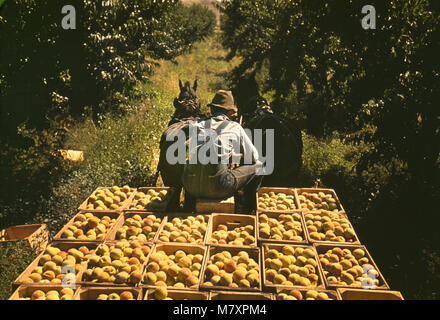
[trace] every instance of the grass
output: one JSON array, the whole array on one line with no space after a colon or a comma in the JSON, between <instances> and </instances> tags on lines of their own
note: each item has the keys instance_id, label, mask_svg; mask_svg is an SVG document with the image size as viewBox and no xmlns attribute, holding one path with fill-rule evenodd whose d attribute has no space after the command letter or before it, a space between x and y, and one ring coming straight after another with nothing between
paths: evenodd
<instances>
[{"instance_id":1,"label":"grass","mask_svg":"<svg viewBox=\"0 0 440 320\"><path fill-rule=\"evenodd\" d=\"M219 35L215 35L195 45L190 53L177 58L176 63L168 61L158 61L159 67L155 72L149 83L145 83L140 88L147 92L156 92L159 97L161 97L167 106L172 106L174 98L178 96L180 91L178 84L179 80L193 82L198 78L198 87L197 94L204 108L212 99L216 92L221 89L228 89L227 83L224 77L239 63L238 59L234 59L230 62L225 60L227 52L220 44Z\"/></svg>"},{"instance_id":2,"label":"grass","mask_svg":"<svg viewBox=\"0 0 440 320\"><path fill-rule=\"evenodd\" d=\"M0 244L0 300L7 300L13 292L12 284L16 279L28 266L37 256L37 252L29 247L28 243L25 241L20 241L16 242L8 242Z\"/></svg>"}]
</instances>

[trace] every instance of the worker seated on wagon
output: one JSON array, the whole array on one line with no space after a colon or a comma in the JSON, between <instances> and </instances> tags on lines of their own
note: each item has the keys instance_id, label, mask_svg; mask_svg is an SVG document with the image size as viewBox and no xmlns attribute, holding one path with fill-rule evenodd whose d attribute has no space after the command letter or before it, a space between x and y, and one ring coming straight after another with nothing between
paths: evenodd
<instances>
[{"instance_id":1,"label":"worker seated on wagon","mask_svg":"<svg viewBox=\"0 0 440 320\"><path fill-rule=\"evenodd\" d=\"M193 122L190 126L189 149L189 160L185 166L182 180L185 191L186 201L195 203L195 198L212 199L226 199L236 194L238 190L243 190L244 204L246 210L250 212L256 210L256 192L262 182L262 175L258 175L261 165L258 152L240 124L230 119L238 112L231 91L219 90L209 105L212 116ZM244 158L244 165L237 166Z\"/></svg>"}]
</instances>

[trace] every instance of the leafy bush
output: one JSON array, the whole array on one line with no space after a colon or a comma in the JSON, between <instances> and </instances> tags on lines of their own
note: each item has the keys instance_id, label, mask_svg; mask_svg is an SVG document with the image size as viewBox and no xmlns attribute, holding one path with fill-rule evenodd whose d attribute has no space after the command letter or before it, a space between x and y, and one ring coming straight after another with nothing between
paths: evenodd
<instances>
[{"instance_id":1,"label":"leafy bush","mask_svg":"<svg viewBox=\"0 0 440 320\"><path fill-rule=\"evenodd\" d=\"M36 125L45 126L46 117L50 118L71 115L78 117L84 112L86 107L91 107L95 115L103 112L124 110L133 106L132 99L139 93L134 90L138 81L144 80L152 70L152 66L145 62L145 57L172 59L189 49L192 43L207 35L212 29L194 31L199 27L207 27L209 15L202 11L183 8L175 1L134 0L130 1L102 1L74 0L69 3L77 9L77 23L76 30L63 30L60 25L63 16L60 12L63 3L54 6L53 1L11 0L6 3L2 9L1 33L2 37L1 65L2 83L2 103L10 118L1 120L7 125L1 127L11 129L13 135L17 124L29 118L31 127ZM32 95L34 99L27 99L23 92ZM190 22L188 14L197 14Z\"/></svg>"},{"instance_id":2,"label":"leafy bush","mask_svg":"<svg viewBox=\"0 0 440 320\"><path fill-rule=\"evenodd\" d=\"M169 119L170 109L165 108L161 100L155 100L154 104L134 114L130 114L122 117L108 117L99 128L90 120L79 126L67 137L66 146L84 151L85 160L57 180L49 194L49 198L43 202L42 209L38 215L37 220L48 225L51 232L56 232L76 213L76 209L98 186L129 185L135 187L152 185L156 169L158 144L161 135Z\"/></svg>"},{"instance_id":3,"label":"leafy bush","mask_svg":"<svg viewBox=\"0 0 440 320\"><path fill-rule=\"evenodd\" d=\"M57 129L47 129L39 131L35 129L29 128L25 125L21 125L17 129L18 136L23 139L20 143L3 144L0 150L0 173L3 179L0 185L1 194L0 199L0 227L23 224L32 219L41 197L48 194L53 186L55 176L63 174L64 169L61 163L61 158L52 153L62 146L61 138Z\"/></svg>"},{"instance_id":4,"label":"leafy bush","mask_svg":"<svg viewBox=\"0 0 440 320\"><path fill-rule=\"evenodd\" d=\"M315 186L335 189L339 197L350 217L352 221L356 221L367 209L368 201L372 196L366 190L372 192L377 185L373 181L374 175L360 175L357 170L357 164L362 154L368 151L371 146L361 143L357 144L346 140L340 135L334 132L331 136L324 138L317 138L311 135L303 133L303 167L296 185L312 187ZM387 175L382 175L383 179L386 179Z\"/></svg>"},{"instance_id":5,"label":"leafy bush","mask_svg":"<svg viewBox=\"0 0 440 320\"><path fill-rule=\"evenodd\" d=\"M439 123L435 120L440 115L435 103L440 97L440 65L436 56L438 49L440 6L438 1L374 1L370 2L376 9L378 24L376 30L363 30L359 21L365 16L361 13L364 2L357 0L348 2L308 0L294 1L283 0L275 2L268 0L223 1L224 9L222 28L225 34L223 44L231 50L231 55L239 55L244 59L234 73L236 81L245 71L255 72L268 63L269 77L263 88L275 91L274 107L277 111L307 118L306 129L315 136L325 136L336 130L347 135L371 127L362 138L369 142L375 144L373 162L388 161L395 157L407 164L412 177L421 186L434 183L433 176L438 173L437 164L440 147Z\"/></svg>"},{"instance_id":6,"label":"leafy bush","mask_svg":"<svg viewBox=\"0 0 440 320\"><path fill-rule=\"evenodd\" d=\"M417 190L409 179L407 169L402 162L395 159L386 166L377 164L363 171L359 166L363 154L367 153L374 146L363 143L357 144L335 133L327 138L319 138L303 133L304 150L303 159L303 169L297 182L298 186L315 186L334 188L338 195L363 244L367 245L379 267L392 288L403 292L405 298L428 299L438 299L438 285L440 281L438 270L440 266L438 244L440 240L435 221L438 221L437 210L433 210L432 205L439 197L437 189L427 194L421 189Z\"/></svg>"},{"instance_id":7,"label":"leafy bush","mask_svg":"<svg viewBox=\"0 0 440 320\"><path fill-rule=\"evenodd\" d=\"M0 282L0 300L7 300L13 292L12 284L16 279L28 266L37 256L37 252L29 247L28 243L22 241L14 242L0 244L0 275L1 273Z\"/></svg>"},{"instance_id":8,"label":"leafy bush","mask_svg":"<svg viewBox=\"0 0 440 320\"><path fill-rule=\"evenodd\" d=\"M153 43L152 46L156 56L172 59L176 56L182 54L190 48L192 48L193 43L200 41L213 34L216 23L216 16L212 11L198 4L194 4L188 7L179 2L174 9L169 12L166 16L166 22L164 25L163 36L165 41Z\"/></svg>"}]
</instances>

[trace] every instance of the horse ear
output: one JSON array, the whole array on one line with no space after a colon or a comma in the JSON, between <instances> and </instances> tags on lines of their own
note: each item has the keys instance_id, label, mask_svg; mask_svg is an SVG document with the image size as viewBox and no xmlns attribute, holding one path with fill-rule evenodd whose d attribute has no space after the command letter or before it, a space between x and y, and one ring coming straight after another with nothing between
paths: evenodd
<instances>
[{"instance_id":1,"label":"horse ear","mask_svg":"<svg viewBox=\"0 0 440 320\"><path fill-rule=\"evenodd\" d=\"M196 79L193 86L194 91L197 91L198 85L198 80Z\"/></svg>"},{"instance_id":2,"label":"horse ear","mask_svg":"<svg viewBox=\"0 0 440 320\"><path fill-rule=\"evenodd\" d=\"M179 87L182 92L183 86L182 81L179 79Z\"/></svg>"}]
</instances>

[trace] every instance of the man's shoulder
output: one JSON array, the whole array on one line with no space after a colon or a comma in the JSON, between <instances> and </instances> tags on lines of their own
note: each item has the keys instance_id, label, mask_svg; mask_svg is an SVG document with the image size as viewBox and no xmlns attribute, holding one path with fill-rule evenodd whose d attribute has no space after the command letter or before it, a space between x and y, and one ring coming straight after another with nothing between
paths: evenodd
<instances>
[{"instance_id":1,"label":"man's shoulder","mask_svg":"<svg viewBox=\"0 0 440 320\"><path fill-rule=\"evenodd\" d=\"M228 131L242 131L243 129L241 125L237 122L230 119L227 116L223 115L215 115L206 118L202 118L197 121L197 126L203 128L211 128L215 130Z\"/></svg>"}]
</instances>

